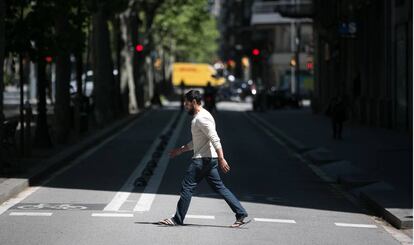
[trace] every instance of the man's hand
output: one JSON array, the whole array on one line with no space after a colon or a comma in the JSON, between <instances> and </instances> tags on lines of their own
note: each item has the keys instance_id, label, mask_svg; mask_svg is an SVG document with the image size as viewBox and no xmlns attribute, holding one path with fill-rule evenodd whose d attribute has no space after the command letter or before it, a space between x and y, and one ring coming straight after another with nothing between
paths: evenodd
<instances>
[{"instance_id":1,"label":"man's hand","mask_svg":"<svg viewBox=\"0 0 414 245\"><path fill-rule=\"evenodd\" d=\"M172 149L169 153L170 158L176 158L174 157L178 156L183 153L183 148L174 148L176 149Z\"/></svg>"},{"instance_id":2,"label":"man's hand","mask_svg":"<svg viewBox=\"0 0 414 245\"><path fill-rule=\"evenodd\" d=\"M222 172L226 174L226 173L230 171L230 167L227 162L224 158L219 158L218 163L219 166Z\"/></svg>"}]
</instances>

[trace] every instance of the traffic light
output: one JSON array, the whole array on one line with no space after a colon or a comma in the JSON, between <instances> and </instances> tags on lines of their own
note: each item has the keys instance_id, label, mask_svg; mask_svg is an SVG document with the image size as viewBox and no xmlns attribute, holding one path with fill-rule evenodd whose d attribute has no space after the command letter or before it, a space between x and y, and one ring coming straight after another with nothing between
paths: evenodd
<instances>
[{"instance_id":1,"label":"traffic light","mask_svg":"<svg viewBox=\"0 0 414 245\"><path fill-rule=\"evenodd\" d=\"M296 60L293 56L290 61L290 65L291 67L295 67L297 64Z\"/></svg>"},{"instance_id":2,"label":"traffic light","mask_svg":"<svg viewBox=\"0 0 414 245\"><path fill-rule=\"evenodd\" d=\"M241 63L243 67L243 68L247 68L251 65L250 64L248 57L242 57L241 62Z\"/></svg>"},{"instance_id":3,"label":"traffic light","mask_svg":"<svg viewBox=\"0 0 414 245\"><path fill-rule=\"evenodd\" d=\"M256 48L255 47L252 51L252 55L255 56L259 56L260 54L260 50Z\"/></svg>"},{"instance_id":4,"label":"traffic light","mask_svg":"<svg viewBox=\"0 0 414 245\"><path fill-rule=\"evenodd\" d=\"M235 68L236 64L236 63L233 59L229 59L227 62L227 67L233 69Z\"/></svg>"},{"instance_id":5,"label":"traffic light","mask_svg":"<svg viewBox=\"0 0 414 245\"><path fill-rule=\"evenodd\" d=\"M135 48L135 50L139 53L141 53L144 49L143 45L139 44L137 44Z\"/></svg>"},{"instance_id":6,"label":"traffic light","mask_svg":"<svg viewBox=\"0 0 414 245\"><path fill-rule=\"evenodd\" d=\"M307 61L306 66L307 70L312 71L313 69L313 61Z\"/></svg>"},{"instance_id":7,"label":"traffic light","mask_svg":"<svg viewBox=\"0 0 414 245\"><path fill-rule=\"evenodd\" d=\"M46 56L45 59L45 60L47 63L51 63L53 60L54 59L50 56Z\"/></svg>"}]
</instances>

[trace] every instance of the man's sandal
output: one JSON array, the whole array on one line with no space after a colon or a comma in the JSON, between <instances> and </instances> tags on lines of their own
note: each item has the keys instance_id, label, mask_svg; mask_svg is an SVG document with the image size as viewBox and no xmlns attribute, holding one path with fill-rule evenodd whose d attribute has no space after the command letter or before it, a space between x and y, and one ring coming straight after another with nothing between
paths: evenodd
<instances>
[{"instance_id":1,"label":"man's sandal","mask_svg":"<svg viewBox=\"0 0 414 245\"><path fill-rule=\"evenodd\" d=\"M179 225L175 223L171 218L167 218L167 219L162 220L157 223L160 225L171 226L175 226Z\"/></svg>"},{"instance_id":2,"label":"man's sandal","mask_svg":"<svg viewBox=\"0 0 414 245\"><path fill-rule=\"evenodd\" d=\"M229 227L234 228L238 228L247 224L251 222L251 220L244 221L242 220L237 220Z\"/></svg>"}]
</instances>

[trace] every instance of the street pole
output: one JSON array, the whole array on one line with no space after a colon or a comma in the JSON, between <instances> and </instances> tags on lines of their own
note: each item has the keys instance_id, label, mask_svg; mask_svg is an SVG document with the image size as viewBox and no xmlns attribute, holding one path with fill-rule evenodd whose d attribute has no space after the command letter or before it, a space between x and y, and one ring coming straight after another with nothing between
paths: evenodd
<instances>
[{"instance_id":1,"label":"street pole","mask_svg":"<svg viewBox=\"0 0 414 245\"><path fill-rule=\"evenodd\" d=\"M24 156L24 144L25 146L24 139L24 84L23 73L24 75L23 67L22 54L20 50L19 57L19 69L20 89L20 151L22 156ZM23 20L23 6L21 6L20 11L20 18L22 22Z\"/></svg>"},{"instance_id":2,"label":"street pole","mask_svg":"<svg viewBox=\"0 0 414 245\"><path fill-rule=\"evenodd\" d=\"M20 151L22 156L24 156L24 148L25 144L24 133L24 88L23 69L22 54L19 54L19 68L20 88Z\"/></svg>"},{"instance_id":3,"label":"street pole","mask_svg":"<svg viewBox=\"0 0 414 245\"><path fill-rule=\"evenodd\" d=\"M296 45L295 56L296 64L295 68L296 88L296 97L299 101L300 97L300 51L301 33L301 26L300 22L296 22L296 39L295 41Z\"/></svg>"},{"instance_id":4,"label":"street pole","mask_svg":"<svg viewBox=\"0 0 414 245\"><path fill-rule=\"evenodd\" d=\"M295 68L296 67L292 66L291 67L290 91L292 95L293 96L296 92L296 83ZM291 24L290 28L291 38L290 36L291 44L291 52L294 53L296 52L295 47L295 22L292 21ZM296 57L295 60L296 62Z\"/></svg>"}]
</instances>

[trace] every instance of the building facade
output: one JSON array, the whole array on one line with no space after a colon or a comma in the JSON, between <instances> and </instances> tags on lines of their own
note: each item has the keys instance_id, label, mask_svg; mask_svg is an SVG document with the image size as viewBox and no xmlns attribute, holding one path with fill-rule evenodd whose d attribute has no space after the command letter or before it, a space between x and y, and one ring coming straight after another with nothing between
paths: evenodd
<instances>
[{"instance_id":1,"label":"building facade","mask_svg":"<svg viewBox=\"0 0 414 245\"><path fill-rule=\"evenodd\" d=\"M315 64L315 89L312 103L315 112L323 112L331 98L340 94L346 97L352 112L350 118L354 121L373 126L390 128L405 131L412 131L412 67L412 0L314 0L314 30L315 52L314 58Z\"/></svg>"}]
</instances>

